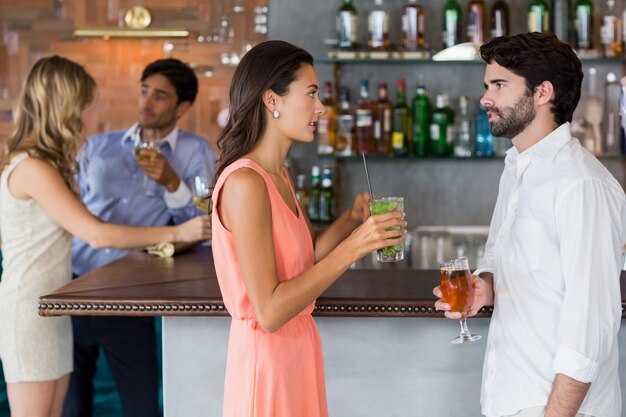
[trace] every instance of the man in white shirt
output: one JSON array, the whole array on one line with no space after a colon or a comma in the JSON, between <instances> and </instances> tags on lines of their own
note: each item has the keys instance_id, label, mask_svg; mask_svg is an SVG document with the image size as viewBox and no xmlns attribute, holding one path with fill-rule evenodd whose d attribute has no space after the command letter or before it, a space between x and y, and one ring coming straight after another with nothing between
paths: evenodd
<instances>
[{"instance_id":1,"label":"man in white shirt","mask_svg":"<svg viewBox=\"0 0 626 417\"><path fill-rule=\"evenodd\" d=\"M494 305L484 363L481 399L482 411L487 417L571 417L576 416L619 417L621 413L617 336L621 320L620 274L623 242L625 197L623 189L599 161L570 136L569 123L580 96L583 75L580 61L570 47L549 33L530 33L491 39L481 46L481 56L487 64L484 81L486 91L480 102L486 107L493 135L511 138L514 145L507 153L484 257L474 273L475 300L467 316L473 316L484 305ZM438 286L433 292L439 297L435 308L446 311L446 317L459 319L462 314L450 312Z\"/></svg>"}]
</instances>

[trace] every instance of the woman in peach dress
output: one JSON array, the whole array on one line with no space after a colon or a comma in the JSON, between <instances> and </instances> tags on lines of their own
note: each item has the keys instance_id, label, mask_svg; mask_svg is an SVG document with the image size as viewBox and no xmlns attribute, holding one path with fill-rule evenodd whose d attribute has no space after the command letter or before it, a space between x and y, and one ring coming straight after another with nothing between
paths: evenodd
<instances>
[{"instance_id":1,"label":"woman in peach dress","mask_svg":"<svg viewBox=\"0 0 626 417\"><path fill-rule=\"evenodd\" d=\"M292 183L283 162L293 142L313 142L317 119L325 112L318 95L319 86L311 54L284 41L267 41L256 46L245 55L235 72L230 90L230 109L228 122L218 140L221 152L213 195L213 249L218 279L226 307L232 317L226 372L223 416L228 417L323 417L328 415L325 390L322 352L319 334L311 314L315 300L359 258L379 248L400 242L405 232L404 213L395 212L370 217L367 192L356 197L352 206L324 231L314 231L296 199ZM401 233L384 230L394 226L402 228Z\"/></svg>"}]
</instances>

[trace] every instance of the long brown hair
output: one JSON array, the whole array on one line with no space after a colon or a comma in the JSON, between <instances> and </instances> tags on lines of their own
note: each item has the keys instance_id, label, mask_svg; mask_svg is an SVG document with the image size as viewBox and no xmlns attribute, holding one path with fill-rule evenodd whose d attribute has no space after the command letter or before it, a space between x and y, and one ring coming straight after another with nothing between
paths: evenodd
<instances>
[{"instance_id":1,"label":"long brown hair","mask_svg":"<svg viewBox=\"0 0 626 417\"><path fill-rule=\"evenodd\" d=\"M221 152L213 182L213 186L224 168L251 151L259 140L266 124L264 107L262 100L263 95L267 90L271 90L280 96L286 95L290 84L297 78L297 72L303 64L313 65L313 57L306 51L285 41L271 40L258 44L245 54L235 70L230 88L230 98L229 115L226 125L216 141Z\"/></svg>"},{"instance_id":2,"label":"long brown hair","mask_svg":"<svg viewBox=\"0 0 626 417\"><path fill-rule=\"evenodd\" d=\"M15 128L5 147L0 164L0 173L17 152L27 151L32 156L47 160L53 164L71 190L76 192L75 179L77 150L83 128L82 112L94 100L96 93L96 82L81 65L62 57L56 55L39 59L30 70L20 94L14 114ZM25 143L28 139L32 139L32 143Z\"/></svg>"}]
</instances>

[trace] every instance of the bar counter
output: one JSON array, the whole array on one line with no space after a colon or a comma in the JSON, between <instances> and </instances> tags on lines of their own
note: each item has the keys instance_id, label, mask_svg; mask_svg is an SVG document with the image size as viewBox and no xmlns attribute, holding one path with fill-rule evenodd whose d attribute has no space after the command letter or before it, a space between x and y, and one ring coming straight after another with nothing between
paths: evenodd
<instances>
[{"instance_id":1,"label":"bar counter","mask_svg":"<svg viewBox=\"0 0 626 417\"><path fill-rule=\"evenodd\" d=\"M435 415L439 417L480 417L480 385L483 359L489 328L490 309L483 310L479 317L468 319L469 331L483 336L482 340L464 345L454 345L448 342L459 333L458 321L442 319L443 315L435 310L432 289L438 283L439 271L407 269L401 265L386 265L384 270L350 269L317 300L314 316L323 342L329 415L342 417ZM45 316L70 315L162 316L164 417L221 417L223 386L230 320L224 307L217 282L210 247L198 246L173 258L157 258L138 251L69 283L55 292L40 298L39 311ZM626 329L619 332L620 357L626 357ZM626 392L626 367L622 366L620 372L622 392ZM622 272L621 291L624 300L626 275ZM622 407L626 409L626 395Z\"/></svg>"},{"instance_id":2,"label":"bar counter","mask_svg":"<svg viewBox=\"0 0 626 417\"><path fill-rule=\"evenodd\" d=\"M138 251L71 282L53 293L40 298L39 311L43 316L67 315L146 316L228 316L218 285L211 250L205 246L197 246L191 250L171 258L160 258ZM350 269L317 300L314 316L420 317L442 317L441 313L434 310L434 297L431 290L438 283L439 272L435 270L390 269L366 270ZM492 309L483 309L481 316L488 317Z\"/></svg>"}]
</instances>

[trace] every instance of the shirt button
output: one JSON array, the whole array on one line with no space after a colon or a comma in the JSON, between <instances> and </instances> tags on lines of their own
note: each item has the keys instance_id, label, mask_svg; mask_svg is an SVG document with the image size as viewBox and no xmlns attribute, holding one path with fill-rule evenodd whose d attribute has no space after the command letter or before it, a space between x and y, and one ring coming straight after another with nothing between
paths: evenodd
<instances>
[{"instance_id":1,"label":"shirt button","mask_svg":"<svg viewBox=\"0 0 626 417\"><path fill-rule=\"evenodd\" d=\"M105 253L109 254L110 253L110 249L105 249Z\"/></svg>"},{"instance_id":2,"label":"shirt button","mask_svg":"<svg viewBox=\"0 0 626 417\"><path fill-rule=\"evenodd\" d=\"M124 198L120 201L124 204L127 204L128 203L128 199Z\"/></svg>"}]
</instances>

